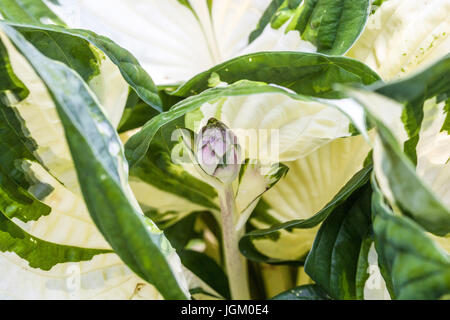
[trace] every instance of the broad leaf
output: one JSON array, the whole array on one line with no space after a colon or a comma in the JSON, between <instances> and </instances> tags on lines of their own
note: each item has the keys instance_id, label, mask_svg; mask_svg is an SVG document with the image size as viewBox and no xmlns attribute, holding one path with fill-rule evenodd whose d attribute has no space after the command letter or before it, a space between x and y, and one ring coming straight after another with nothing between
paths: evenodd
<instances>
[{"instance_id":1,"label":"broad leaf","mask_svg":"<svg viewBox=\"0 0 450 320\"><path fill-rule=\"evenodd\" d=\"M331 57L320 54L297 52L260 52L238 57L215 66L208 70L197 75L178 88L173 94L179 96L188 96L202 92L210 86L214 77L218 77L222 81L230 84L243 79L273 83L287 88L301 94L326 98L337 98L343 96L332 87L336 83L360 83L366 85L370 84L380 79L377 74L363 64L355 60L343 57Z\"/></svg>"},{"instance_id":2,"label":"broad leaf","mask_svg":"<svg viewBox=\"0 0 450 320\"><path fill-rule=\"evenodd\" d=\"M105 300L118 299L162 299L161 295L151 286L138 277L122 262L118 256L112 253L97 255L88 261L61 263L54 266L48 271L39 270L29 266L27 261L22 259L13 253L6 253L0 254L0 272L4 275L0 279L1 290L0 299L52 300L89 299ZM59 251L48 251L54 253Z\"/></svg>"},{"instance_id":3,"label":"broad leaf","mask_svg":"<svg viewBox=\"0 0 450 320\"><path fill-rule=\"evenodd\" d=\"M27 59L45 83L56 103L58 113L62 121L75 165L82 192L91 215L100 230L113 248L130 267L134 271L141 277L154 284L166 298L187 298L186 292L180 284L181 278L178 258L165 237L151 221L144 217L130 191L126 179L126 168L124 162L120 142L117 135L83 81L70 69L45 57L25 40L22 36L9 26L2 24L2 28ZM94 197L99 191L103 193L105 197Z\"/></svg>"},{"instance_id":4,"label":"broad leaf","mask_svg":"<svg viewBox=\"0 0 450 320\"><path fill-rule=\"evenodd\" d=\"M25 222L38 219L42 216L49 215L51 208L38 200L32 195L19 185L3 171L4 169L0 165L0 211L10 218L17 218Z\"/></svg>"},{"instance_id":5,"label":"broad leaf","mask_svg":"<svg viewBox=\"0 0 450 320\"><path fill-rule=\"evenodd\" d=\"M0 211L0 251L4 252L8 251L16 253L20 257L28 262L30 267L45 270L49 270L58 263L85 261L91 260L95 255L112 252L109 250L90 249L68 246L47 242L32 236L25 232Z\"/></svg>"},{"instance_id":6,"label":"broad leaf","mask_svg":"<svg viewBox=\"0 0 450 320\"><path fill-rule=\"evenodd\" d=\"M382 267L383 276L392 289L395 299L437 299L442 298L450 293L450 256L426 234L422 228L406 216L395 215L385 201L374 180L373 185L374 190L372 202L373 222L375 245L379 258L379 262Z\"/></svg>"},{"instance_id":7,"label":"broad leaf","mask_svg":"<svg viewBox=\"0 0 450 320\"><path fill-rule=\"evenodd\" d=\"M295 29L299 30L303 39L311 42L317 47L317 51L331 55L338 55L343 54L351 47L365 27L370 8L370 1L364 0L304 0L300 14L296 23Z\"/></svg>"},{"instance_id":8,"label":"broad leaf","mask_svg":"<svg viewBox=\"0 0 450 320\"><path fill-rule=\"evenodd\" d=\"M360 60L374 70L386 81L397 79L427 66L442 57L448 54L450 42L447 17L450 13L450 3L445 0L432 0L428 1L416 0L397 0L395 1L386 1L370 16L366 27L360 37L352 48L347 54L347 56Z\"/></svg>"}]
</instances>

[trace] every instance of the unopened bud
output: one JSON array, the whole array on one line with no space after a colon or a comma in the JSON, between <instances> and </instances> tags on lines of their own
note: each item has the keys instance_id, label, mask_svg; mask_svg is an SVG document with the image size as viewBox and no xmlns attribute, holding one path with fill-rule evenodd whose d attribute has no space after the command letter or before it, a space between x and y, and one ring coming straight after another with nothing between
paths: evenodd
<instances>
[{"instance_id":1,"label":"unopened bud","mask_svg":"<svg viewBox=\"0 0 450 320\"><path fill-rule=\"evenodd\" d=\"M241 157L240 148L237 137L235 135L225 124L211 117L205 127L203 127L196 142L197 158L199 164L205 173L218 179L223 183L228 184L234 181L237 177L239 173L241 164Z\"/></svg>"}]
</instances>

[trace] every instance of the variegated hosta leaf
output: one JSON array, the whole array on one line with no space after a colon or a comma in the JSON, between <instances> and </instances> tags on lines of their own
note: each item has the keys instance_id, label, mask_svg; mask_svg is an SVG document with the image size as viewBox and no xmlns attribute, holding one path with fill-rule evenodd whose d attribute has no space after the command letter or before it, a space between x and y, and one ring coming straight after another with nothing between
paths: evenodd
<instances>
[{"instance_id":1,"label":"variegated hosta leaf","mask_svg":"<svg viewBox=\"0 0 450 320\"><path fill-rule=\"evenodd\" d=\"M116 79L125 80L144 102L158 111L162 111L162 103L152 79L143 69L135 58L127 51L106 37L100 36L89 30L82 30L68 29L65 23L49 9L44 0L1 0L0 5L0 19L6 19L9 24L13 25L38 49L49 58L63 62L75 70L87 81L99 73L97 64L104 53L118 68L123 78L115 71L116 77L107 79L109 86L119 83ZM125 89L118 87L110 89L107 98L104 92L105 88L99 86L104 79L96 80L94 85L99 91L99 98L103 104L109 103L119 108L123 108L123 101L126 97ZM97 49L89 48L90 44ZM112 119L116 122L121 119ZM104 102L103 99L110 99ZM98 53L98 48L102 53Z\"/></svg>"},{"instance_id":2,"label":"variegated hosta leaf","mask_svg":"<svg viewBox=\"0 0 450 320\"><path fill-rule=\"evenodd\" d=\"M287 181L282 192L287 192L290 196L276 196L277 191L273 191L274 196L273 203L274 209L271 222L259 225L255 222L258 228L266 228L275 222L284 222L294 219L308 218L326 205L362 166L370 148L361 136L350 137L336 140L337 138L350 136L349 121L345 115L335 108L288 92L282 88L247 81L243 81L229 86L212 88L181 102L168 112L149 121L140 132L133 136L127 143L128 159L137 166L148 144L163 124L180 118L187 111L184 121L186 127L198 131L211 116L223 122L237 135L247 158L258 160L264 164L282 161L286 161L292 172L280 181L280 185ZM304 255L309 249L314 237L315 230L308 230L299 234L303 241L299 241L295 236L286 238L289 244L281 247L291 250L287 254L281 250L275 242L269 241L272 245L266 253L281 259L296 259ZM269 154L270 139L277 142L275 153ZM289 209L289 198L296 202ZM271 200L270 191L265 198ZM253 138L253 142L248 143L248 137ZM298 196L303 200L297 203Z\"/></svg>"},{"instance_id":3,"label":"variegated hosta leaf","mask_svg":"<svg viewBox=\"0 0 450 320\"><path fill-rule=\"evenodd\" d=\"M441 202L448 208L450 208L450 161L450 133L445 128L445 122L448 116L445 107L449 102L436 104L434 99L425 104L424 113L424 118L417 147L417 163L416 172L426 186L429 186L432 191ZM430 236L436 241L448 252L450 252L450 236L442 237L431 235Z\"/></svg>"},{"instance_id":4,"label":"variegated hosta leaf","mask_svg":"<svg viewBox=\"0 0 450 320\"><path fill-rule=\"evenodd\" d=\"M416 169L402 151L400 144L407 136L399 117L403 110L403 106L385 97L375 93L359 90L348 90L364 107L373 123L377 126L377 136L374 147L374 167L377 179L384 194L391 204L398 206L405 214L412 217L427 230L439 236L446 236L450 231L450 208L448 204L448 179L445 179L449 166L448 159L450 155L448 134L445 130L440 133L444 120L444 103L436 104L434 98L424 104L427 112L427 121L421 131L420 143L417 147L417 154L420 154L420 163ZM385 106L389 107L390 117L386 116Z\"/></svg>"},{"instance_id":5,"label":"variegated hosta leaf","mask_svg":"<svg viewBox=\"0 0 450 320\"><path fill-rule=\"evenodd\" d=\"M107 254L108 258L94 255L110 251L87 248L110 248L91 220L82 200L61 185L35 162L30 169L36 172L36 178L56 187L44 201L48 205L35 201L13 209L9 199L7 208L1 208L2 212L13 218L16 223L33 235L28 235L17 228L12 222L4 221L1 224L3 232L0 259L0 268L5 276L0 278L0 296L5 299L79 299L94 298L103 299L136 298L140 296L146 298L156 298L160 297L156 290L134 274L114 254ZM53 213L44 217L37 210L42 206ZM26 224L20 223L19 219L25 221L39 219L38 221L31 221ZM20 198L26 196L30 198L31 194L25 193ZM52 240L53 243L46 242L40 239ZM77 262L83 260L89 261Z\"/></svg>"},{"instance_id":6,"label":"variegated hosta leaf","mask_svg":"<svg viewBox=\"0 0 450 320\"><path fill-rule=\"evenodd\" d=\"M306 153L315 148L315 144L327 143L326 139L310 139L310 136L317 135L324 137L328 134L334 135L341 120L343 136L349 135L347 118L335 109L316 102L299 103L288 97L283 98L281 94L286 95L286 91L281 91L279 98L275 94L259 96L258 92L260 88L262 94L266 89L275 89L276 86L264 87L255 82L242 83L227 87L218 87L175 105L173 110L152 120L134 137L127 143L126 153L132 168L139 165L140 159L147 149L146 145L163 124L172 121L183 127L182 121L176 120L186 112L190 111L186 118L187 127L197 129L202 125L196 122L202 118L205 123L208 119L201 110L215 109L222 110L222 104L236 114L238 106L241 105L248 118L236 117L237 121L242 121L245 130L238 129L243 143L249 144L246 138L247 133L254 136L254 145L258 145L258 130L262 131L261 138L271 135L271 130L275 131L274 139L277 137L277 127L289 122L289 117L298 117L294 122L282 128L283 138L286 148L281 161L297 157L301 151L294 149L298 147L304 148ZM378 80L378 76L364 65L352 59L341 57L328 57L318 54L309 54L298 52L268 52L248 55L231 60L194 77L173 94L180 95L190 95L204 91L209 85L216 86L210 81L215 80L220 82L222 77L232 84L243 77L287 86L299 93L323 97L338 98L341 94L332 88L332 84L337 83L358 82L370 84ZM160 204L164 211L170 211L169 205L173 207L176 202L166 194L168 201ZM150 189L144 192L138 191L139 187L134 190L141 202L152 201L145 196ZM270 141L266 144L263 140L263 148L256 148L258 152L270 145ZM257 160L271 160L258 154ZM304 129L304 137L294 135ZM250 116L254 112L258 118ZM272 152L277 153L279 146ZM232 96L241 94L241 98ZM308 121L313 120L310 127ZM184 205L184 209L192 210ZM290 128L296 129L290 133ZM210 114L215 110L209 110ZM145 186L141 184L143 191ZM271 128L272 122L275 127Z\"/></svg>"},{"instance_id":7,"label":"variegated hosta leaf","mask_svg":"<svg viewBox=\"0 0 450 320\"><path fill-rule=\"evenodd\" d=\"M446 0L397 0L393 1L386 1L369 18L367 26L353 47L346 55L355 58L364 62L381 76L385 80L395 79L430 64L450 52L450 23L448 17L450 13L450 3Z\"/></svg>"},{"instance_id":8,"label":"variegated hosta leaf","mask_svg":"<svg viewBox=\"0 0 450 320\"><path fill-rule=\"evenodd\" d=\"M294 261L302 261L311 247L320 223L338 203L344 199L366 179L370 169L361 170L370 148L362 136L356 136L345 138L337 139L325 145L306 157L295 161L285 163L289 168L288 174L263 196L264 205L256 209L255 213L249 222L258 229L246 235L240 245L241 249L249 259L271 262Z\"/></svg>"},{"instance_id":9,"label":"variegated hosta leaf","mask_svg":"<svg viewBox=\"0 0 450 320\"><path fill-rule=\"evenodd\" d=\"M1 253L0 258L0 270L3 275L0 279L0 299L7 299L133 299L162 299L161 295L150 285L138 277L113 253L94 256L91 261L72 263L60 263L48 271L33 268L27 265L26 261L21 259L13 253Z\"/></svg>"},{"instance_id":10,"label":"variegated hosta leaf","mask_svg":"<svg viewBox=\"0 0 450 320\"><path fill-rule=\"evenodd\" d=\"M58 91L60 86L66 86L66 90L68 90L67 83L75 84L75 88L79 88L76 94L72 93L69 97L76 97L79 93L81 97L90 97L91 101L82 104L86 106L96 106L97 109L91 111L95 113L94 119L98 120L103 117L104 123L107 127L102 129L105 130L107 129L113 132L112 126L108 124L100 105L98 105L98 100L96 100L87 86L75 72L64 65L48 59L42 55L34 48L18 33L11 28L3 25L9 36L13 38L15 43L33 64L33 68L27 63L22 55L15 51L11 54L11 50L8 56L12 56L21 63L15 65L12 61L12 66L18 77L27 79L23 80L24 84L31 89L29 95L24 101L26 102L33 92L39 92L42 96L42 102L45 102L45 98L50 99L53 104L49 104L50 108L53 108L54 115L53 117L55 124L48 126L52 127L59 124L62 123L60 116L62 111L57 108L63 108L67 105L75 102L72 100L65 100L65 95L67 91ZM51 205L52 209L65 210L67 215L62 214L58 216L58 211L53 212L51 215L47 216L53 218L53 225L49 220L45 226L41 223L41 226L44 226L44 230L39 230L45 234L48 230L51 235L61 236L64 239L72 240L81 243L88 244L92 240L91 235L95 238L103 240L103 245L106 245L101 235L96 229L91 219L87 213L84 202L77 190L71 190L62 185L49 174L48 169L43 167L38 163L34 163L30 165L35 176L40 175L42 180L47 179L49 180L54 179L48 184L52 184L54 192L45 197L44 201L54 201ZM116 257L118 261L117 264L131 276L126 277L126 280L132 280L127 282L127 288L123 287L126 283L124 276L122 275L114 276L118 281L113 284L113 288L123 288L125 290L130 291L130 287L133 287L129 293L131 297L135 289L148 288L147 284L137 276L130 272L128 268ZM75 225L82 225L81 232L86 232L87 237L80 237L80 234L75 233L75 237L73 232L67 232L64 236L63 232L66 227L72 228L71 219L76 221ZM64 142L64 147L66 143L64 139L65 135L69 139L74 139L73 136L74 132L67 133L67 127L64 132L61 127L61 132L59 133L60 141ZM104 266L102 264L98 264L94 267L101 270ZM59 76L58 87L55 87L55 78ZM108 290L109 284L102 284L104 290ZM48 95L47 88L52 89L52 96ZM52 270L50 270L44 277L52 276ZM47 110L41 110L36 106L35 106L39 116L39 111L44 112ZM77 113L77 117L81 117L83 113L81 111ZM26 133L31 133L31 137L34 138L32 130L30 130ZM74 163L69 163L72 167L71 170L74 171ZM85 219L75 218L76 215L82 216ZM91 132L90 139L91 139L96 135ZM108 152L114 152L113 148L105 151ZM2 36L2 41L7 41L6 37ZM53 97L57 99L58 103L53 102ZM145 225L149 224L149 220L145 220ZM38 70L35 72L39 72L39 76L35 73L33 69ZM23 106L14 105L16 109ZM20 116L24 117L28 113L24 113ZM90 291L86 294L90 295L94 291ZM37 144L39 149L39 144L43 141L39 141ZM147 278L147 276L142 276L142 272L141 274L142 278ZM71 160L69 152L68 160ZM31 230L34 226L28 226ZM170 244L169 247L164 250L170 250ZM74 255L71 259L77 259ZM83 132L87 132L85 127ZM119 196L114 198L118 200ZM58 187L60 190L55 191ZM15 71L19 68L19 72ZM72 108L76 105L72 104ZM93 126L89 128L97 128ZM84 152L88 149L84 148ZM80 152L78 152L78 156L80 156ZM129 192L127 188L125 192ZM106 210L107 212L111 212L110 210ZM176 263L176 261L172 261L172 263ZM133 266L133 270L137 267ZM9 43L9 47L12 48L12 47ZM119 173L118 173L118 175L124 175ZM39 219L37 223L41 222ZM18 104L22 102L21 100ZM28 110L33 110L32 108ZM76 182L76 177L74 179Z\"/></svg>"},{"instance_id":11,"label":"variegated hosta leaf","mask_svg":"<svg viewBox=\"0 0 450 320\"><path fill-rule=\"evenodd\" d=\"M79 50L77 43L85 46L88 44L95 47L94 51L101 51L100 56L106 55L119 70L121 76L116 72L118 78L124 83L126 82L146 104L161 113L162 109L162 102L158 94L158 90L150 77L137 60L131 53L108 38L98 35L90 30L70 29L53 25L27 25L16 23L8 23L20 31L23 35L34 35L29 37L34 45L40 44L39 50L47 56L63 62L70 66L79 64L79 60L75 58L67 59L67 53L62 55L54 55L51 47L56 47L61 46L70 48L74 46ZM123 103L124 89L116 90ZM79 68L74 68L80 73Z\"/></svg>"},{"instance_id":12,"label":"variegated hosta leaf","mask_svg":"<svg viewBox=\"0 0 450 320\"><path fill-rule=\"evenodd\" d=\"M148 298L158 298L159 294L156 290L135 275L109 250L89 249L58 244L45 241L30 235L22 230L4 215L0 213L0 264L0 271L5 276L0 277L0 298L5 299L81 299L92 298L105 299L120 298L127 299L142 296ZM143 289L141 295L137 292Z\"/></svg>"},{"instance_id":13,"label":"variegated hosta leaf","mask_svg":"<svg viewBox=\"0 0 450 320\"><path fill-rule=\"evenodd\" d=\"M94 255L111 252L110 250L87 249L83 248L66 246L61 245L44 241L33 236L24 231L10 220L8 216L0 212L0 251L5 252L10 251L15 253L29 263L30 267L37 268L44 270L48 270L58 263L84 261L91 260Z\"/></svg>"},{"instance_id":14,"label":"variegated hosta leaf","mask_svg":"<svg viewBox=\"0 0 450 320\"><path fill-rule=\"evenodd\" d=\"M93 239L89 238L86 244L93 247L108 247L103 238L96 230L89 217L80 194L76 194L78 189L73 165L53 103L42 82L24 60L16 52L14 48L10 46L14 58L12 62L14 71L26 80L26 86L30 87L32 93L24 100L14 104L20 118L18 128L22 126L33 148L28 152L32 152L40 161L57 179L45 178L46 173L42 170L38 170L39 174L43 180L52 180L48 187L58 189L44 201L62 214L45 218L50 221L41 221L30 223L27 229L31 232L50 241L60 241L67 244L72 244L76 234L81 232L95 235ZM114 124L118 125L128 92L128 86L122 76L117 64L123 69L124 65L117 62L123 58L123 53L110 41L107 54L114 57L115 64L85 40L73 36L64 29L58 29L52 26L28 26L19 28L33 43L42 44L49 44L49 49L44 45L38 47L41 51L51 57L74 67L81 75L85 74L88 67L93 67L92 76L86 78ZM37 14L34 6L6 6L1 9L7 18L23 23L23 10L30 10L28 17ZM31 187L31 192L41 199L45 196L40 189L41 182L37 179ZM51 48L55 44L68 51L59 56L55 56ZM88 34L88 39L98 44L108 44L105 39L95 38L92 34ZM70 47L72 41L77 47L77 53L83 53L82 58L73 56ZM48 233L48 229L55 225L63 227ZM31 169L26 171L28 176L34 175ZM79 61L86 61L83 66L78 65ZM24 170L30 165L23 163ZM11 113L13 108L3 110ZM50 135L47 130L55 130ZM38 169L39 165L32 165ZM47 36L52 33L52 37ZM64 183L63 187L60 182Z\"/></svg>"},{"instance_id":15,"label":"variegated hosta leaf","mask_svg":"<svg viewBox=\"0 0 450 320\"><path fill-rule=\"evenodd\" d=\"M270 0L216 0L212 1L198 0L185 1L169 0L134 0L125 2L119 0L83 1L78 2L62 1L62 7L50 6L63 17L72 16L72 25L103 33L121 45L132 51L150 73L157 84L163 84L183 81L219 63L240 55L260 51L315 51L315 47L308 42L301 40L298 30L286 32L287 22L280 27L267 24L261 34L249 44L249 36L257 27L264 12L271 2Z\"/></svg>"},{"instance_id":16,"label":"variegated hosta leaf","mask_svg":"<svg viewBox=\"0 0 450 320\"><path fill-rule=\"evenodd\" d=\"M431 238L425 234L425 230L408 217L395 214L384 200L383 196L375 181L371 182L374 189L372 200L372 216L375 243L381 272L392 297L399 299L438 299L447 297L450 293L450 257L449 252L445 250Z\"/></svg>"},{"instance_id":17,"label":"variegated hosta leaf","mask_svg":"<svg viewBox=\"0 0 450 320\"><path fill-rule=\"evenodd\" d=\"M248 0L244 1L232 0L149 1L135 0L126 2L120 1L83 1L78 2L62 1L62 7L52 6L61 16L72 16L73 25L105 33L114 40L133 51L158 84L183 81L198 73L226 60L245 54L262 51L295 51L312 52L316 51L315 43L319 48L319 52L331 54L341 54L347 51L358 37L365 25L369 12L370 0L346 0L334 1ZM309 41L301 40L300 33L303 37ZM102 10L106 5L109 10Z\"/></svg>"},{"instance_id":18,"label":"variegated hosta leaf","mask_svg":"<svg viewBox=\"0 0 450 320\"><path fill-rule=\"evenodd\" d=\"M445 204L447 208L450 208L450 140L450 132L445 129L445 121L449 114L445 110L446 102L436 103L433 98L424 105L424 118L419 137L420 137L417 146L417 165L416 170L417 174L431 189L441 201Z\"/></svg>"},{"instance_id":19,"label":"variegated hosta leaf","mask_svg":"<svg viewBox=\"0 0 450 320\"><path fill-rule=\"evenodd\" d=\"M225 97L205 103L197 110L186 115L186 127L198 132L211 117L215 118L226 124L237 136L245 157L267 163L273 163L291 161L304 157L336 138L350 135L349 128L349 121L346 116L336 109L321 103L280 92L262 94L244 95L232 97Z\"/></svg>"},{"instance_id":20,"label":"variegated hosta leaf","mask_svg":"<svg viewBox=\"0 0 450 320\"><path fill-rule=\"evenodd\" d=\"M383 85L373 85L375 91L382 94L403 104L404 106L401 113L401 117L397 114L388 121L393 122L402 122L408 138L404 143L404 148L405 152L414 163L417 164L417 156L416 147L419 139L419 135L424 115L424 102L429 99L435 97L439 98L448 96L450 93L450 80L448 76L450 69L450 55L448 54L441 59L429 67L422 71L404 79ZM392 107L395 111L393 112L398 112L398 108Z\"/></svg>"},{"instance_id":21,"label":"variegated hosta leaf","mask_svg":"<svg viewBox=\"0 0 450 320\"><path fill-rule=\"evenodd\" d=\"M131 137L126 144L126 154L131 166L136 165L146 154L155 135L164 125L178 121L185 116L185 126L190 129L199 130L202 124L212 117L219 119L235 131L245 151L245 157L263 162L276 162L295 159L308 154L320 146L338 137L350 135L349 128L349 120L342 114L334 108L293 93L281 87L250 81L241 81L232 85L209 89L196 96L188 98L175 105L171 110L152 119L136 134ZM254 144L245 144L248 136ZM270 150L270 139L272 139L274 150Z\"/></svg>"},{"instance_id":22,"label":"variegated hosta leaf","mask_svg":"<svg viewBox=\"0 0 450 320\"><path fill-rule=\"evenodd\" d=\"M3 34L1 38L7 49L12 68L17 76L29 91L29 95L23 100L16 103L12 101L10 102L22 124L24 135L33 140L37 148L34 152L35 157L60 181L68 188L74 192L78 192L78 188L73 164L56 110L55 105L44 84L21 54L13 47ZM102 72L92 79L93 89L99 91L99 98L110 118L114 120L117 125L120 118L128 91L128 87L122 78L117 68L112 67L109 59L104 58L97 62L101 65ZM116 95L106 95L106 82L110 85L118 83L118 89L114 91L122 95L122 106Z\"/></svg>"}]
</instances>

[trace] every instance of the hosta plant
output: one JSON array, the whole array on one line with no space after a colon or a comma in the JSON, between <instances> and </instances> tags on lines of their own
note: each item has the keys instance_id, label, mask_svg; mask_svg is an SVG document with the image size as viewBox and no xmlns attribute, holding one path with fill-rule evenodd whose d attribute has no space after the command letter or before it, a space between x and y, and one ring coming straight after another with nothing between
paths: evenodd
<instances>
[{"instance_id":1,"label":"hosta plant","mask_svg":"<svg viewBox=\"0 0 450 320\"><path fill-rule=\"evenodd\" d=\"M324 299L444 299L450 297L450 136L450 41L449 0L250 0L246 1L228 0L104 0L0 0L0 298L26 299L273 299L305 300Z\"/></svg>"}]
</instances>

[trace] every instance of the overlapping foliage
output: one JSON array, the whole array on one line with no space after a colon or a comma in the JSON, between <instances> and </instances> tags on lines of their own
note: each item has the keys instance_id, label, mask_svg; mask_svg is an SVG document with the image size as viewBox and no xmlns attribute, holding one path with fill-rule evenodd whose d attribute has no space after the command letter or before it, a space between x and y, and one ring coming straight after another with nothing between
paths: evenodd
<instances>
[{"instance_id":1,"label":"overlapping foliage","mask_svg":"<svg viewBox=\"0 0 450 320\"><path fill-rule=\"evenodd\" d=\"M450 3L446 0L393 0L373 2L366 0L259 0L243 1L112 0L84 1L0 0L0 251L0 289L0 297L27 298L62 298L233 299L266 298L300 300L331 299L442 299L450 297L450 121L449 111L450 77ZM236 134L245 161L228 194L200 172L194 163L174 161L173 155L186 153L186 138L173 135L181 130L198 134L211 117L221 122ZM264 152L275 140L278 151L275 158ZM224 214L228 203L232 210L231 225ZM257 134L245 145L249 130Z\"/></svg>"}]
</instances>

